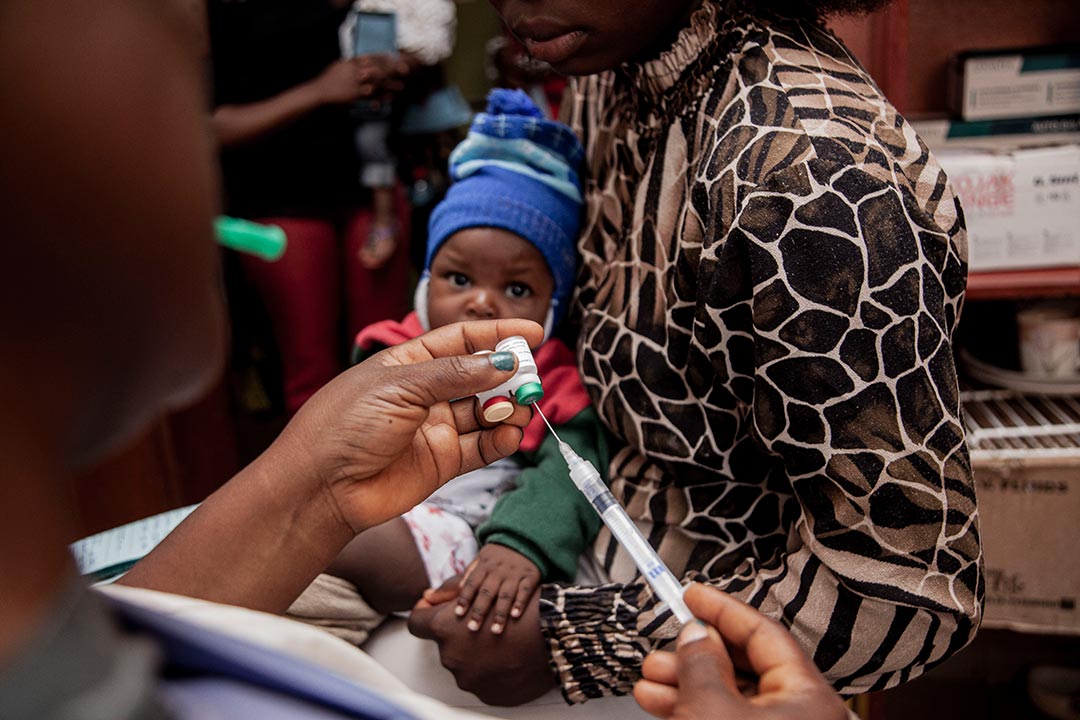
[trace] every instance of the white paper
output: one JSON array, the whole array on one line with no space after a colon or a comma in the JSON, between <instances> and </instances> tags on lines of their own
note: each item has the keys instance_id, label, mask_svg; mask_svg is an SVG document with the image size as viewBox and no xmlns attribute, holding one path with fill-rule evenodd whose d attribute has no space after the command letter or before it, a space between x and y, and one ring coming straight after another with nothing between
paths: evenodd
<instances>
[{"instance_id":1,"label":"white paper","mask_svg":"<svg viewBox=\"0 0 1080 720\"><path fill-rule=\"evenodd\" d=\"M198 506L192 505L162 513L90 536L71 544L70 548L80 573L84 575L99 573L107 569L133 562L145 556Z\"/></svg>"}]
</instances>

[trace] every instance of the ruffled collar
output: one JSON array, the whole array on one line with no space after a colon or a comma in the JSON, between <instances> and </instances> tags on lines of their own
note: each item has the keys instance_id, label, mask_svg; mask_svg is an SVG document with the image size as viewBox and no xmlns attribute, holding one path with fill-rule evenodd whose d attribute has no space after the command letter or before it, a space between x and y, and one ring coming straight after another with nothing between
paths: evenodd
<instances>
[{"instance_id":1,"label":"ruffled collar","mask_svg":"<svg viewBox=\"0 0 1080 720\"><path fill-rule=\"evenodd\" d=\"M650 126L686 111L703 89L713 81L713 72L708 72L725 61L736 43L744 36L746 31L738 21L744 16L735 0L702 0L701 5L692 13L687 25L679 33L672 46L653 59L638 63L627 63L613 71L615 85L630 101L627 110Z\"/></svg>"}]
</instances>

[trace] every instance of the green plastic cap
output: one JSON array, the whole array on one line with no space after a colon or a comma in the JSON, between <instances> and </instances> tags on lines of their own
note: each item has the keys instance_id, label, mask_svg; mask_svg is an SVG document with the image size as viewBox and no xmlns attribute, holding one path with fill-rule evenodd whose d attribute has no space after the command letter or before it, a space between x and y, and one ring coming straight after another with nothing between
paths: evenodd
<instances>
[{"instance_id":1,"label":"green plastic cap","mask_svg":"<svg viewBox=\"0 0 1080 720\"><path fill-rule=\"evenodd\" d=\"M534 403L543 398L544 392L540 383L536 382L532 382L521 385L515 392L515 397L518 403L522 405L529 405Z\"/></svg>"},{"instance_id":2,"label":"green plastic cap","mask_svg":"<svg viewBox=\"0 0 1080 720\"><path fill-rule=\"evenodd\" d=\"M284 254L287 242L285 233L279 226L257 223L232 217L220 216L214 221L214 229L218 243L225 247L259 257L269 262L276 261Z\"/></svg>"}]
</instances>

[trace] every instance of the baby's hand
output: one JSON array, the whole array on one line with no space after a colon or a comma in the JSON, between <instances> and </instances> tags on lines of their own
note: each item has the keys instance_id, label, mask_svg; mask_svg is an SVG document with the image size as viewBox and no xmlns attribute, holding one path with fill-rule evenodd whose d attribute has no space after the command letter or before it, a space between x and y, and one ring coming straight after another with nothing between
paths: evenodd
<instances>
[{"instance_id":1,"label":"baby's hand","mask_svg":"<svg viewBox=\"0 0 1080 720\"><path fill-rule=\"evenodd\" d=\"M459 618L469 614L468 629L474 632L481 628L490 608L492 617L490 629L493 634L501 634L506 625L508 616L515 618L520 616L539 583L540 573L535 564L523 555L507 547L495 544L484 546L467 570L459 592L455 612Z\"/></svg>"}]
</instances>

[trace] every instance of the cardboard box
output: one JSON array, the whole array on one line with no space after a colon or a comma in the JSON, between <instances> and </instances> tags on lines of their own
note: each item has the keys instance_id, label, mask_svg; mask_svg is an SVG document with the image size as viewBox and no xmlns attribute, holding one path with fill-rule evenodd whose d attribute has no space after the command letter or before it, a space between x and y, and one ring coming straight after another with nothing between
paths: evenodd
<instances>
[{"instance_id":1,"label":"cardboard box","mask_svg":"<svg viewBox=\"0 0 1080 720\"><path fill-rule=\"evenodd\" d=\"M988 460L973 457L986 576L986 605L983 626L1041 633L1080 634L1080 457L1080 449L1070 457L1034 456L1028 459Z\"/></svg>"},{"instance_id":2,"label":"cardboard box","mask_svg":"<svg viewBox=\"0 0 1080 720\"><path fill-rule=\"evenodd\" d=\"M969 250L969 270L974 271L1007 270L1062 266L1080 266L1080 145L1062 145L1000 153L967 149L942 151L936 154L961 201L967 223Z\"/></svg>"},{"instance_id":3,"label":"cardboard box","mask_svg":"<svg viewBox=\"0 0 1080 720\"><path fill-rule=\"evenodd\" d=\"M949 75L949 110L962 120L976 120L1055 115L1080 111L1080 47L1067 47L988 51L972 51L958 55L951 61Z\"/></svg>"},{"instance_id":4,"label":"cardboard box","mask_svg":"<svg viewBox=\"0 0 1080 720\"><path fill-rule=\"evenodd\" d=\"M1017 118L998 120L967 121L938 117L908 117L909 122L930 149L936 152L946 149L964 148L1008 152L1028 147L1042 147L1050 145L1080 144L1080 112L1065 115L1034 118Z\"/></svg>"}]
</instances>

